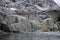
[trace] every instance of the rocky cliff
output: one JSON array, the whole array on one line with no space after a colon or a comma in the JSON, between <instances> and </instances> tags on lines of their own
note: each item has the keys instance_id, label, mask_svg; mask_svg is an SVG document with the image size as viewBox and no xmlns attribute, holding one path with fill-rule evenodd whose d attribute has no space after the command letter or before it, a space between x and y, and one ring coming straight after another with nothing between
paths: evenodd
<instances>
[{"instance_id":1,"label":"rocky cliff","mask_svg":"<svg viewBox=\"0 0 60 40\"><path fill-rule=\"evenodd\" d=\"M0 3L0 30L7 32L34 32L38 30L45 31L45 32L52 31L59 31L60 29L60 10L59 5L58 5L52 0L8 0L4 1L6 0L1 0Z\"/></svg>"}]
</instances>

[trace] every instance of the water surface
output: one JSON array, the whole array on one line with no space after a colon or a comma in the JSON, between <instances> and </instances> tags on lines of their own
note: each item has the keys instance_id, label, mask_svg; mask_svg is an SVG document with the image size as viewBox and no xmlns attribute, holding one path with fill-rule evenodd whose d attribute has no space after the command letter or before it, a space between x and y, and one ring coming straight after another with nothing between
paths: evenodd
<instances>
[{"instance_id":1,"label":"water surface","mask_svg":"<svg viewBox=\"0 0 60 40\"><path fill-rule=\"evenodd\" d=\"M45 32L41 33L26 33L14 34L4 34L0 35L0 40L60 40L60 33L58 32L59 33L53 32L55 33L51 32L47 33L48 32L44 33Z\"/></svg>"}]
</instances>

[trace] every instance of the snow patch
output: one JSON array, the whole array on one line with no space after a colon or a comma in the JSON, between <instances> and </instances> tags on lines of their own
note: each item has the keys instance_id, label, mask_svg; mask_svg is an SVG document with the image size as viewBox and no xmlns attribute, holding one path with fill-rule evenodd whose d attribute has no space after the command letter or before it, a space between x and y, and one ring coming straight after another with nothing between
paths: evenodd
<instances>
[{"instance_id":1,"label":"snow patch","mask_svg":"<svg viewBox=\"0 0 60 40\"><path fill-rule=\"evenodd\" d=\"M58 4L56 5L60 6L60 0L53 0Z\"/></svg>"},{"instance_id":2,"label":"snow patch","mask_svg":"<svg viewBox=\"0 0 60 40\"><path fill-rule=\"evenodd\" d=\"M10 8L10 10L18 10L15 8Z\"/></svg>"}]
</instances>

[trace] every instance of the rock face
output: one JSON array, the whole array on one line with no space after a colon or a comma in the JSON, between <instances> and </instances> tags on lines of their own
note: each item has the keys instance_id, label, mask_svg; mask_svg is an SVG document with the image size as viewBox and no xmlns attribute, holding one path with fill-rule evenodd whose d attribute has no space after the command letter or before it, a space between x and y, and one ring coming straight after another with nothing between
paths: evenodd
<instances>
[{"instance_id":1,"label":"rock face","mask_svg":"<svg viewBox=\"0 0 60 40\"><path fill-rule=\"evenodd\" d=\"M38 25L40 25L40 29L43 31L57 31L58 29L57 25L55 24L53 19L49 16L45 15L39 15L39 20L40 24Z\"/></svg>"},{"instance_id":2,"label":"rock face","mask_svg":"<svg viewBox=\"0 0 60 40\"><path fill-rule=\"evenodd\" d=\"M16 15L16 11L15 10L11 10L13 9L11 8L0 7L0 12L1 12L6 15Z\"/></svg>"},{"instance_id":3,"label":"rock face","mask_svg":"<svg viewBox=\"0 0 60 40\"><path fill-rule=\"evenodd\" d=\"M60 9L59 6L52 0L2 0L2 3L0 5L0 23L1 27L0 25L0 30L2 30L6 32L33 32L39 30L46 31L44 32L51 31L56 31L60 30L60 24L59 26L60 22L59 24L60 18L60 11L59 13Z\"/></svg>"},{"instance_id":4,"label":"rock face","mask_svg":"<svg viewBox=\"0 0 60 40\"><path fill-rule=\"evenodd\" d=\"M10 26L11 31L21 31L22 32L23 31L30 32L34 31L38 29L37 26L38 28L38 24L37 24L33 22L32 22L24 17L20 16L14 16L18 18L17 19L18 22L11 24L11 28Z\"/></svg>"},{"instance_id":5,"label":"rock face","mask_svg":"<svg viewBox=\"0 0 60 40\"><path fill-rule=\"evenodd\" d=\"M13 32L13 31L19 31L20 32L21 31L31 32L37 30L38 28L37 27L38 27L38 24L35 23L27 19L26 17L23 17L23 16L18 16L18 15L10 15L5 17L5 16L3 20L5 21L8 27L7 28L9 28L9 31L12 31ZM3 27L3 29L0 29L4 31L3 29L5 28ZM8 30L8 29L7 30Z\"/></svg>"}]
</instances>

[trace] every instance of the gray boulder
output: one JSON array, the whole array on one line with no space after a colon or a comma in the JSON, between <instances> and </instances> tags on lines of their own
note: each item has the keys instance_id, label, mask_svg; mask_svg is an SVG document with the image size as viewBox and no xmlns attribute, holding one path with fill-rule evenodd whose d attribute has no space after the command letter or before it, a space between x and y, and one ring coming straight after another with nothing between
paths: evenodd
<instances>
[{"instance_id":1,"label":"gray boulder","mask_svg":"<svg viewBox=\"0 0 60 40\"><path fill-rule=\"evenodd\" d=\"M38 24L36 22L28 20L27 18L22 16L16 15L10 15L6 16L4 20L9 26L8 29L9 27L10 31L13 31L11 32L16 31L22 32L23 31L30 32L34 31L38 29Z\"/></svg>"},{"instance_id":2,"label":"gray boulder","mask_svg":"<svg viewBox=\"0 0 60 40\"><path fill-rule=\"evenodd\" d=\"M20 20L22 22L12 24L10 28L11 31L15 31L24 32L33 32L37 30L38 30L38 25L34 22L32 22L28 20L22 20L24 19Z\"/></svg>"},{"instance_id":3,"label":"gray boulder","mask_svg":"<svg viewBox=\"0 0 60 40\"><path fill-rule=\"evenodd\" d=\"M58 30L58 26L54 23L54 20L49 16L51 15L39 15L39 20L40 24L38 25L42 25L40 27L41 30L46 31L57 31Z\"/></svg>"}]
</instances>

